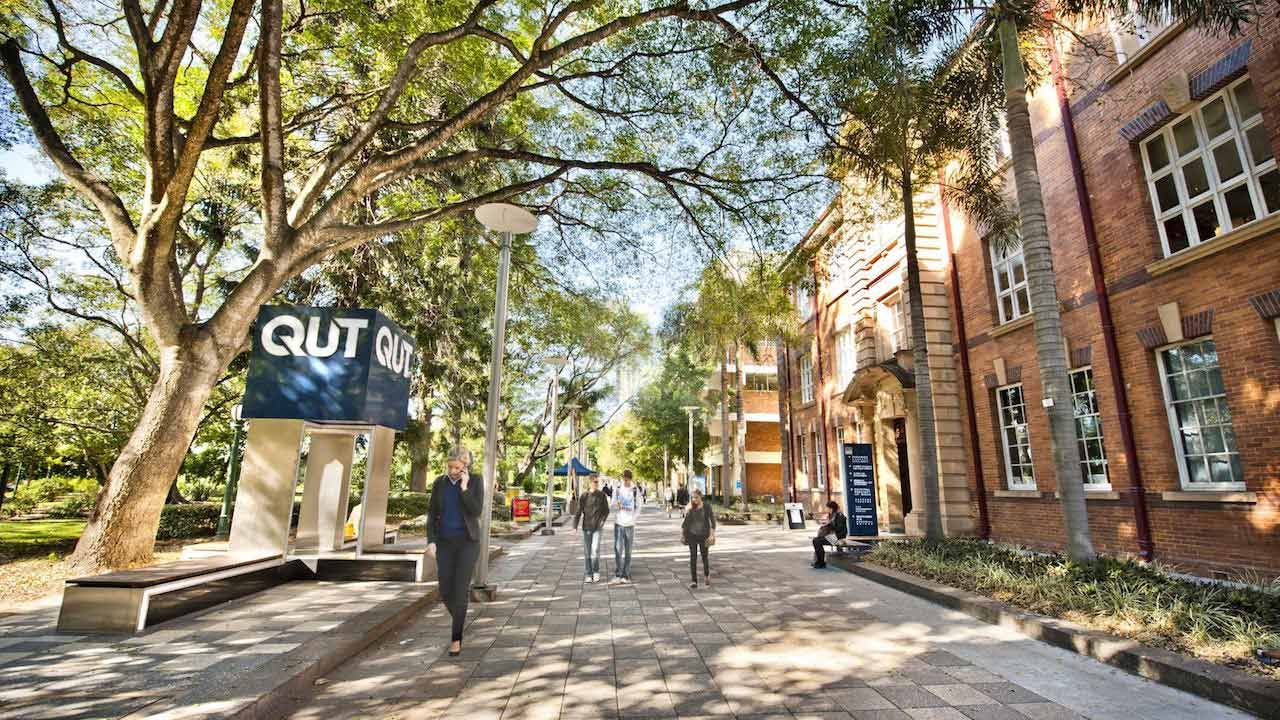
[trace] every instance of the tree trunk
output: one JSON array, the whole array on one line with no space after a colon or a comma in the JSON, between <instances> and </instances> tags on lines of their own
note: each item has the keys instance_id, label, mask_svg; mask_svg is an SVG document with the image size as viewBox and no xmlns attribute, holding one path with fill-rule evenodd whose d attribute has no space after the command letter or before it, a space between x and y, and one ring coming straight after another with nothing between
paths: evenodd
<instances>
[{"instance_id":1,"label":"tree trunk","mask_svg":"<svg viewBox=\"0 0 1280 720\"><path fill-rule=\"evenodd\" d=\"M730 465L728 406L728 400L725 373L727 369L727 356L724 348L718 348L719 366L721 425L721 449L722 461L720 475L722 503L729 497Z\"/></svg>"},{"instance_id":2,"label":"tree trunk","mask_svg":"<svg viewBox=\"0 0 1280 720\"><path fill-rule=\"evenodd\" d=\"M112 468L106 485L99 494L86 526L70 561L77 572L93 573L108 568L134 567L150 561L164 501L184 459L214 384L234 355L218 358L213 341L185 339L184 345L161 348L159 374L136 426ZM244 325L246 332L250 321L246 318Z\"/></svg>"},{"instance_id":3,"label":"tree trunk","mask_svg":"<svg viewBox=\"0 0 1280 720\"><path fill-rule=\"evenodd\" d=\"M999 25L1002 50L1007 119L1021 224L1022 244L1035 332L1037 361L1044 397L1051 401L1048 413L1054 472L1060 496L1067 536L1067 551L1073 560L1084 562L1095 559L1084 496L1068 375L1068 366L1046 220L1030 121L1024 72L1017 41L1017 30L1012 21L1004 20Z\"/></svg>"},{"instance_id":4,"label":"tree trunk","mask_svg":"<svg viewBox=\"0 0 1280 720\"><path fill-rule=\"evenodd\" d=\"M916 419L920 441L921 484L923 490L926 540L936 542L944 537L941 513L935 415L934 411L919 261L916 244L917 240L914 220L913 181L910 167L904 162L901 188L904 217L904 237L908 286L908 303L911 327L913 372L917 405Z\"/></svg>"},{"instance_id":5,"label":"tree trunk","mask_svg":"<svg viewBox=\"0 0 1280 720\"><path fill-rule=\"evenodd\" d=\"M410 490L414 492L427 492L430 469L431 443L432 438L430 429L433 409L429 390L425 397L420 398L421 430L410 437L408 445L411 457L411 467Z\"/></svg>"},{"instance_id":6,"label":"tree trunk","mask_svg":"<svg viewBox=\"0 0 1280 720\"><path fill-rule=\"evenodd\" d=\"M167 493L165 501L165 505L176 504L185 504L189 501L182 495L178 485L178 476L175 475Z\"/></svg>"},{"instance_id":7,"label":"tree trunk","mask_svg":"<svg viewBox=\"0 0 1280 720\"><path fill-rule=\"evenodd\" d=\"M4 463L2 469L0 469L0 509L2 509L5 498L6 492L11 470L11 465L8 463Z\"/></svg>"},{"instance_id":8,"label":"tree trunk","mask_svg":"<svg viewBox=\"0 0 1280 720\"><path fill-rule=\"evenodd\" d=\"M743 356L741 344L735 343L735 386L737 401L737 421L735 425L735 484L732 492L736 497L739 492L737 483L741 483L741 505L744 511L748 508L747 499L745 440L746 433L745 406L745 386Z\"/></svg>"},{"instance_id":9,"label":"tree trunk","mask_svg":"<svg viewBox=\"0 0 1280 720\"><path fill-rule=\"evenodd\" d=\"M775 362L777 370L777 388L779 420L778 424L780 437L780 474L782 495L780 499L785 503L789 498L794 501L794 493L790 490L794 485L793 473L791 464L789 415L787 400L789 396L790 389L786 381L787 373L787 360L784 350L786 346L782 337L776 339Z\"/></svg>"}]
</instances>

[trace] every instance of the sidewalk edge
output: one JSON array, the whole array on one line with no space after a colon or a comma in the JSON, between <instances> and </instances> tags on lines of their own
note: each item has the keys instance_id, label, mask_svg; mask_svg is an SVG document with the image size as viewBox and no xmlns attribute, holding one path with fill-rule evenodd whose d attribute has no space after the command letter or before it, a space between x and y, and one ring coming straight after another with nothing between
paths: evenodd
<instances>
[{"instance_id":1,"label":"sidewalk edge","mask_svg":"<svg viewBox=\"0 0 1280 720\"><path fill-rule=\"evenodd\" d=\"M834 564L858 576L966 614L988 623L1012 628L1031 638L1083 655L1161 684L1248 712L1266 720L1280 720L1280 684L1233 669L1186 657L1171 651L1089 629L1075 623L1031 613L992 599L868 562L839 562Z\"/></svg>"}]
</instances>

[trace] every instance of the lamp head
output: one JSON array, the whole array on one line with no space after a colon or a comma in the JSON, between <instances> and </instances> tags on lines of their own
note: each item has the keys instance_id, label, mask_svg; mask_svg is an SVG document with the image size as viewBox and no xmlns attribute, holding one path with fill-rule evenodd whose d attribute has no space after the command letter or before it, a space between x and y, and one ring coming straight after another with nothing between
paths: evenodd
<instances>
[{"instance_id":1,"label":"lamp head","mask_svg":"<svg viewBox=\"0 0 1280 720\"><path fill-rule=\"evenodd\" d=\"M505 203L490 203L479 206L475 211L475 218L489 230L497 232L509 232L515 234L526 234L532 232L537 226L538 222L536 217L531 213L523 208Z\"/></svg>"}]
</instances>

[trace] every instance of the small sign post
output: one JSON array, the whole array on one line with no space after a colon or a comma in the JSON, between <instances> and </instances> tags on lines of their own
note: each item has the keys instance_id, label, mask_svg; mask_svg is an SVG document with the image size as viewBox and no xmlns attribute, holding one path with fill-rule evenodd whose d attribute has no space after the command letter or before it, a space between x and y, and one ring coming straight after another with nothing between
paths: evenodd
<instances>
[{"instance_id":1,"label":"small sign post","mask_svg":"<svg viewBox=\"0 0 1280 720\"><path fill-rule=\"evenodd\" d=\"M805 512L803 503L785 503L784 506L787 522L787 526L789 530L803 530L805 527Z\"/></svg>"},{"instance_id":2,"label":"small sign post","mask_svg":"<svg viewBox=\"0 0 1280 720\"><path fill-rule=\"evenodd\" d=\"M526 497L517 497L512 499L512 519L516 522L529 522L531 518L531 506L530 499Z\"/></svg>"},{"instance_id":3,"label":"small sign post","mask_svg":"<svg viewBox=\"0 0 1280 720\"><path fill-rule=\"evenodd\" d=\"M872 459L872 445L865 443L845 443L842 448L845 472L845 491L849 536L854 537L875 537L878 533L878 526L875 502L874 473Z\"/></svg>"}]
</instances>

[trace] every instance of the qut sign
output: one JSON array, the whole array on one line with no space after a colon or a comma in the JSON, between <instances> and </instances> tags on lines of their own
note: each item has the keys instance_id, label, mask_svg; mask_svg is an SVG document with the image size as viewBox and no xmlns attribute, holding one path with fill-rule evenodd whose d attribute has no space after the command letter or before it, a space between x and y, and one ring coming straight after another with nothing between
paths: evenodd
<instances>
[{"instance_id":1,"label":"qut sign","mask_svg":"<svg viewBox=\"0 0 1280 720\"><path fill-rule=\"evenodd\" d=\"M399 430L406 428L410 382L415 364L415 348L409 336L377 310L290 306L262 306L253 330L253 345L243 405L244 418L300 419L316 422L351 423L379 425Z\"/></svg>"}]
</instances>

